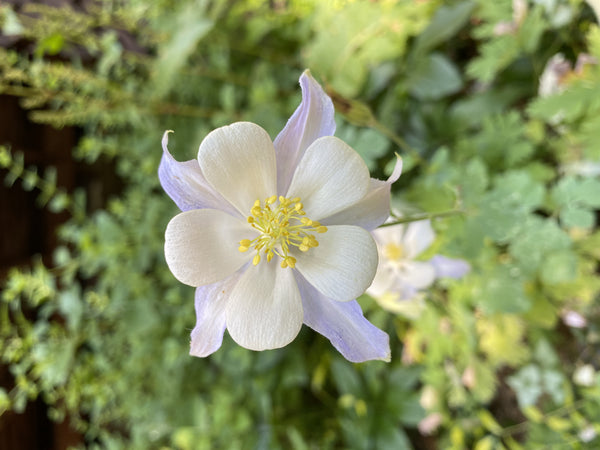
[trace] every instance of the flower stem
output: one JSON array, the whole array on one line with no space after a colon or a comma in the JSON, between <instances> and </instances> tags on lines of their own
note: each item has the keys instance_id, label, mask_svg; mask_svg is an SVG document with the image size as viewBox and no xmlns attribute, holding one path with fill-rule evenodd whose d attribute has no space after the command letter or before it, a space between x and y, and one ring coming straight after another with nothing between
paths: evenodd
<instances>
[{"instance_id":1,"label":"flower stem","mask_svg":"<svg viewBox=\"0 0 600 450\"><path fill-rule=\"evenodd\" d=\"M401 224L437 218L446 217L457 215L466 213L461 209L453 209L449 210L435 213L426 213L418 214L406 217L393 217L397 219L392 222L382 224L380 227L386 227Z\"/></svg>"}]
</instances>

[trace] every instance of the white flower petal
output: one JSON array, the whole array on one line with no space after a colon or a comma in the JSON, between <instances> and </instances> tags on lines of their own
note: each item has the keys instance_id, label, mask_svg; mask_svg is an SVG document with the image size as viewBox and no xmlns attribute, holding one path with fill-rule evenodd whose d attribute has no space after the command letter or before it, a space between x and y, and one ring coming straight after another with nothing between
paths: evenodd
<instances>
[{"instance_id":1,"label":"white flower petal","mask_svg":"<svg viewBox=\"0 0 600 450\"><path fill-rule=\"evenodd\" d=\"M400 293L405 290L407 286L412 287L418 290L428 287L434 282L436 273L435 268L430 262L414 261L405 261L397 275L397 284L391 289Z\"/></svg>"},{"instance_id":2,"label":"white flower petal","mask_svg":"<svg viewBox=\"0 0 600 450\"><path fill-rule=\"evenodd\" d=\"M380 258L377 270L374 278L372 283L365 292L374 297L380 297L389 292L391 288L395 283L396 273L392 267L388 265Z\"/></svg>"},{"instance_id":3,"label":"white flower petal","mask_svg":"<svg viewBox=\"0 0 600 450\"><path fill-rule=\"evenodd\" d=\"M223 279L232 274L253 256L248 252L244 253L238 252L239 240L251 238L256 234L245 222L219 210L202 209L184 212L177 215L168 223L165 235L165 255L166 261L173 275L181 282L195 287L213 283Z\"/></svg>"},{"instance_id":4,"label":"white flower petal","mask_svg":"<svg viewBox=\"0 0 600 450\"><path fill-rule=\"evenodd\" d=\"M248 215L255 200L263 200L276 194L276 171L275 150L269 136L264 129L255 124L247 122L239 122L228 126L221 127L209 133L201 143L198 154L198 161L201 169L207 181L244 216Z\"/></svg>"},{"instance_id":5,"label":"white flower petal","mask_svg":"<svg viewBox=\"0 0 600 450\"><path fill-rule=\"evenodd\" d=\"M296 267L304 277L310 283L325 296L340 301L349 301L364 293L372 281L375 274L378 262L378 257L376 245L370 233L360 227L343 225L330 226L327 232L316 236L320 246L310 249L306 252L295 251L293 256L297 259Z\"/></svg>"},{"instance_id":6,"label":"white flower petal","mask_svg":"<svg viewBox=\"0 0 600 450\"><path fill-rule=\"evenodd\" d=\"M435 238L435 234L432 228L429 220L423 220L421 221L409 223L404 233L403 240L403 246L406 252L405 257L409 259L415 258L432 244Z\"/></svg>"},{"instance_id":7,"label":"white flower petal","mask_svg":"<svg viewBox=\"0 0 600 450\"><path fill-rule=\"evenodd\" d=\"M403 238L406 226L406 224L397 224L395 225L382 227L375 230L374 229L372 233L377 243L379 248L382 253L387 245L393 244L403 248Z\"/></svg>"},{"instance_id":8,"label":"white flower petal","mask_svg":"<svg viewBox=\"0 0 600 450\"><path fill-rule=\"evenodd\" d=\"M356 300L345 302L339 302L324 296L306 281L300 274L296 274L304 308L304 323L327 338L342 355L351 362L363 362L369 360L379 360L390 361L389 336L369 322L363 315L360 307Z\"/></svg>"},{"instance_id":9,"label":"white flower petal","mask_svg":"<svg viewBox=\"0 0 600 450\"><path fill-rule=\"evenodd\" d=\"M312 142L323 136L330 136L334 134L336 126L334 119L334 108L331 100L312 76L307 69L300 78L300 83L302 91L302 102L291 117L284 128L275 139L274 144L276 151L277 161L278 193L286 193L295 170L305 151Z\"/></svg>"},{"instance_id":10,"label":"white flower petal","mask_svg":"<svg viewBox=\"0 0 600 450\"><path fill-rule=\"evenodd\" d=\"M402 160L398 157L394 171L386 181L371 179L368 193L360 200L356 203L332 215L321 220L324 225L347 224L359 226L371 231L383 224L390 215L390 194L391 186L400 176L402 169Z\"/></svg>"},{"instance_id":11,"label":"white flower petal","mask_svg":"<svg viewBox=\"0 0 600 450\"><path fill-rule=\"evenodd\" d=\"M167 148L169 130L163 134L162 142L163 154L158 171L159 180L164 190L182 211L205 208L219 209L235 214L236 210L227 203L222 197L205 179L200 168L197 160L192 160L181 162L176 161Z\"/></svg>"},{"instance_id":12,"label":"white flower petal","mask_svg":"<svg viewBox=\"0 0 600 450\"><path fill-rule=\"evenodd\" d=\"M360 156L352 148L336 137L326 136L314 141L306 151L297 168L286 196L290 198L299 197L309 218L313 220L319 220L356 203L366 195L369 189L370 181L368 169Z\"/></svg>"},{"instance_id":13,"label":"white flower petal","mask_svg":"<svg viewBox=\"0 0 600 450\"><path fill-rule=\"evenodd\" d=\"M223 336L226 326L226 322L225 307L231 290L239 279L241 272L243 268L234 274L221 281L209 285L198 287L195 293L195 302L196 324L191 333L190 355L198 357L205 357L213 353L221 347Z\"/></svg>"},{"instance_id":14,"label":"white flower petal","mask_svg":"<svg viewBox=\"0 0 600 450\"><path fill-rule=\"evenodd\" d=\"M303 319L303 313L302 302L296 281L290 268L283 269L274 261L268 263L264 261L255 266L250 266L242 275L230 294L226 308L227 329L232 337L239 345L252 350L261 350L279 348L288 344L298 335Z\"/></svg>"}]
</instances>

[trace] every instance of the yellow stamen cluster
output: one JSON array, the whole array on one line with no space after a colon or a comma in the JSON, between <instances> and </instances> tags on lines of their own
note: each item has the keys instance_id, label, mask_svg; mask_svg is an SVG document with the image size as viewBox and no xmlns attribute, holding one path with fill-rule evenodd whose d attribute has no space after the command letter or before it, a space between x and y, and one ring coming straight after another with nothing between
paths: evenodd
<instances>
[{"instance_id":1,"label":"yellow stamen cluster","mask_svg":"<svg viewBox=\"0 0 600 450\"><path fill-rule=\"evenodd\" d=\"M325 233L328 229L318 222L308 219L298 196L291 199L280 196L274 196L268 198L261 204L260 200L256 200L247 219L249 224L261 234L254 240L244 239L239 242L239 252L245 252L252 248L256 249L256 254L253 259L253 264L257 265L261 260L261 250L269 262L276 255L282 259L281 268L294 268L297 260L289 254L290 248L295 247L304 252L319 245L314 235L309 233Z\"/></svg>"},{"instance_id":2,"label":"yellow stamen cluster","mask_svg":"<svg viewBox=\"0 0 600 450\"><path fill-rule=\"evenodd\" d=\"M385 245L383 251L384 255L386 256L388 260L394 261L398 261L404 258L404 250L402 246L394 243L390 243Z\"/></svg>"}]
</instances>

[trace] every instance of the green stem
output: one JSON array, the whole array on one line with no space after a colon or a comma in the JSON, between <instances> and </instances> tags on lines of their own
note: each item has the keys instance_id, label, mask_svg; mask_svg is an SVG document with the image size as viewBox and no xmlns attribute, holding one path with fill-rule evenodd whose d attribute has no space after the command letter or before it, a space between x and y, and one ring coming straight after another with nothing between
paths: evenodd
<instances>
[{"instance_id":1,"label":"green stem","mask_svg":"<svg viewBox=\"0 0 600 450\"><path fill-rule=\"evenodd\" d=\"M395 217L397 220L387 223L382 224L380 227L386 227L401 224L419 221L424 220L428 220L436 218L446 217L463 214L466 212L460 209L454 209L452 210L444 211L436 213L428 213L418 214L406 217L400 217L402 218Z\"/></svg>"}]
</instances>

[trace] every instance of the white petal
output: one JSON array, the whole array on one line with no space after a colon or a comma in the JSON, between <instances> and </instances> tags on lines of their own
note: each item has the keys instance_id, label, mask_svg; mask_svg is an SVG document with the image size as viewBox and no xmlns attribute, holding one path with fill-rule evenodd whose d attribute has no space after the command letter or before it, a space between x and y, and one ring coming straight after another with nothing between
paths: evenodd
<instances>
[{"instance_id":1,"label":"white petal","mask_svg":"<svg viewBox=\"0 0 600 450\"><path fill-rule=\"evenodd\" d=\"M296 273L304 307L304 323L329 339L336 349L347 359L352 362L362 362L375 359L387 361L391 358L388 335L369 322L363 315L360 307L356 300L345 302L336 301L324 296L306 281L300 274Z\"/></svg>"},{"instance_id":2,"label":"white petal","mask_svg":"<svg viewBox=\"0 0 600 450\"><path fill-rule=\"evenodd\" d=\"M232 337L239 345L252 350L261 350L279 348L284 346L291 342L298 334L302 324L303 318L302 300L292 270L288 268L283 270L274 260L269 263L264 261L255 266L249 266L231 292L226 308L227 329Z\"/></svg>"},{"instance_id":3,"label":"white petal","mask_svg":"<svg viewBox=\"0 0 600 450\"><path fill-rule=\"evenodd\" d=\"M207 181L244 216L248 216L255 200L263 200L276 194L276 171L275 150L268 134L258 125L247 122L240 122L227 126L222 127L210 132L201 143L198 154L198 161L201 169Z\"/></svg>"},{"instance_id":4,"label":"white petal","mask_svg":"<svg viewBox=\"0 0 600 450\"><path fill-rule=\"evenodd\" d=\"M403 239L403 246L406 251L405 257L409 259L415 258L432 244L435 238L435 234L432 228L429 220L423 220L421 221L409 223L405 231Z\"/></svg>"},{"instance_id":5,"label":"white petal","mask_svg":"<svg viewBox=\"0 0 600 450\"><path fill-rule=\"evenodd\" d=\"M436 273L435 268L430 262L412 261L405 261L397 275L397 282L393 289L395 291L400 292L405 290L406 286L412 287L418 290L428 287L434 282Z\"/></svg>"},{"instance_id":6,"label":"white petal","mask_svg":"<svg viewBox=\"0 0 600 450\"><path fill-rule=\"evenodd\" d=\"M181 282L195 287L213 283L223 279L232 274L251 258L250 252L242 253L238 251L239 241L243 239L253 238L256 234L245 222L221 211L209 209L186 211L177 215L168 223L165 235L165 255L166 261L173 275Z\"/></svg>"},{"instance_id":7,"label":"white petal","mask_svg":"<svg viewBox=\"0 0 600 450\"><path fill-rule=\"evenodd\" d=\"M205 179L200 168L197 160L192 160L181 162L176 161L168 150L168 135L170 131L164 133L162 141L163 153L159 167L158 172L159 179L162 186L165 191L182 211L193 209L210 208L223 210L235 214L236 210L227 203L222 197Z\"/></svg>"},{"instance_id":8,"label":"white petal","mask_svg":"<svg viewBox=\"0 0 600 450\"><path fill-rule=\"evenodd\" d=\"M371 285L370 285L366 291L366 293L374 297L379 297L390 291L395 282L396 274L394 269L388 265L380 258L376 274Z\"/></svg>"},{"instance_id":9,"label":"white petal","mask_svg":"<svg viewBox=\"0 0 600 450\"><path fill-rule=\"evenodd\" d=\"M376 245L370 233L360 227L341 225L329 227L327 232L316 236L319 243L318 247L310 249L306 252L294 251L294 256L297 260L296 267L304 277L310 283L325 296L340 301L349 301L363 294L374 278L378 262L378 257Z\"/></svg>"},{"instance_id":10,"label":"white petal","mask_svg":"<svg viewBox=\"0 0 600 450\"><path fill-rule=\"evenodd\" d=\"M275 139L274 144L276 150L277 160L278 192L283 193L287 191L296 167L310 144L317 139L323 136L330 136L334 134L336 126L334 119L334 108L331 100L312 76L307 69L300 77L300 83L302 91L302 102L291 117L284 128Z\"/></svg>"},{"instance_id":11,"label":"white petal","mask_svg":"<svg viewBox=\"0 0 600 450\"><path fill-rule=\"evenodd\" d=\"M326 225L345 224L356 225L371 231L383 224L390 215L390 195L391 185L399 178L402 168L402 160L398 157L394 171L386 181L371 179L368 193L360 200L356 203L333 215L322 219L321 222Z\"/></svg>"},{"instance_id":12,"label":"white petal","mask_svg":"<svg viewBox=\"0 0 600 450\"><path fill-rule=\"evenodd\" d=\"M306 151L295 172L287 194L289 198L300 197L308 217L313 220L319 220L356 203L366 195L369 189L370 181L368 169L360 156L352 148L336 137L326 136L314 141Z\"/></svg>"},{"instance_id":13,"label":"white petal","mask_svg":"<svg viewBox=\"0 0 600 450\"><path fill-rule=\"evenodd\" d=\"M198 287L195 293L195 302L196 324L191 333L190 355L200 357L205 357L213 353L221 347L223 336L226 326L225 306L231 290L240 277L240 273L243 269L223 280L209 285Z\"/></svg>"},{"instance_id":14,"label":"white petal","mask_svg":"<svg viewBox=\"0 0 600 450\"><path fill-rule=\"evenodd\" d=\"M372 232L374 237L379 246L382 252L386 245L390 244L394 244L403 247L403 237L405 232L406 224L398 224L394 225L378 228Z\"/></svg>"}]
</instances>

